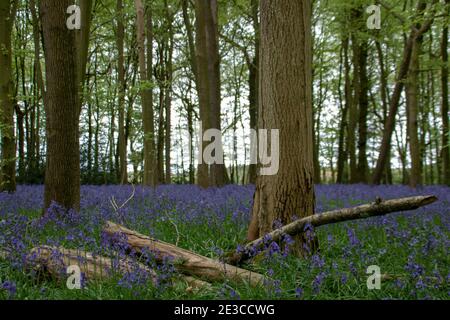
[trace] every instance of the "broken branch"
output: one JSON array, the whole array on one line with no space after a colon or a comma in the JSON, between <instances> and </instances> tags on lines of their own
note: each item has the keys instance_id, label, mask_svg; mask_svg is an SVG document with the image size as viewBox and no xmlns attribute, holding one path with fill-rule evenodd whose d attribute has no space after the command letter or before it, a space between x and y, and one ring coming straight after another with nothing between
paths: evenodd
<instances>
[{"instance_id":1,"label":"broken branch","mask_svg":"<svg viewBox=\"0 0 450 320\"><path fill-rule=\"evenodd\" d=\"M305 226L309 225L316 227L339 222L362 219L378 216L386 215L394 212L414 210L432 203L438 200L436 196L418 196L406 198L389 200L384 201L380 200L374 203L362 205L357 207L335 210L306 217L286 225L267 234L263 237L257 239L247 244L241 251L236 253L228 259L228 263L233 264L237 264L251 258L251 252L260 249L264 243L264 238L268 238L272 241L277 242L281 240L283 235L295 236L304 232Z\"/></svg>"}]
</instances>

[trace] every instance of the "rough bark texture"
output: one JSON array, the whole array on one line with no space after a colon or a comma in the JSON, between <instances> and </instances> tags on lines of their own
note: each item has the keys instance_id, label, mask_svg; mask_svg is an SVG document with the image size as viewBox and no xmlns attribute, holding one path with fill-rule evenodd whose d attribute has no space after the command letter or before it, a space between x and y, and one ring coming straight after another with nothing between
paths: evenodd
<instances>
[{"instance_id":1,"label":"rough bark texture","mask_svg":"<svg viewBox=\"0 0 450 320\"><path fill-rule=\"evenodd\" d=\"M65 208L79 210L80 202L80 164L79 141L79 119L80 113L77 80L77 63L75 33L66 27L66 10L73 3L69 0L55 1L43 0L40 3L40 13L42 24L45 47L46 75L47 89L46 119L47 143L47 155L44 202L45 209L49 207L52 201L56 201Z\"/></svg>"},{"instance_id":2,"label":"rough bark texture","mask_svg":"<svg viewBox=\"0 0 450 320\"><path fill-rule=\"evenodd\" d=\"M209 281L219 281L230 280L238 282L246 282L252 286L262 285L264 280L262 275L243 269L237 268L219 261L208 258L170 244L149 237L128 229L124 227L111 222L108 222L104 229L105 233L112 236L116 234L126 235L128 244L139 254L144 250L149 250L155 253L155 257L158 261L162 261L166 258L170 258L174 259L175 266L177 270L184 274L197 277Z\"/></svg>"},{"instance_id":3,"label":"rough bark texture","mask_svg":"<svg viewBox=\"0 0 450 320\"><path fill-rule=\"evenodd\" d=\"M0 65L2 69L0 73L0 127L2 140L1 145L0 191L15 192L16 188L16 169L15 165L16 151L14 125L14 103L13 91L14 86L12 72L12 46L11 39L17 6L17 1L1 1L0 6Z\"/></svg>"},{"instance_id":4,"label":"rough bark texture","mask_svg":"<svg viewBox=\"0 0 450 320\"><path fill-rule=\"evenodd\" d=\"M252 213L252 221L249 228L248 239L253 240L273 230L273 224L277 220L284 224L292 222L295 217L311 216L314 212L313 151L312 94L311 35L311 3L307 0L302 1L294 0L273 1L263 0L261 4L261 43L259 128L268 130L273 129L280 129L279 135L280 155L279 170L276 175L258 177Z\"/></svg>"},{"instance_id":5,"label":"rough bark texture","mask_svg":"<svg viewBox=\"0 0 450 320\"><path fill-rule=\"evenodd\" d=\"M200 117L203 127L203 132L209 129L214 129L221 130L220 115L221 110L220 105L221 101L220 88L220 60L218 44L218 21L217 0L196 0L196 60L198 71L198 83L197 87L199 99L200 111ZM222 186L226 181L226 170L224 164L213 164L209 166L203 161L198 167L198 184L203 187L214 186ZM199 151L201 156L210 142L204 140L200 145ZM220 147L222 149L222 141L219 141Z\"/></svg>"},{"instance_id":6,"label":"rough bark texture","mask_svg":"<svg viewBox=\"0 0 450 320\"><path fill-rule=\"evenodd\" d=\"M364 205L352 208L340 209L328 212L317 214L300 219L273 231L263 236L248 243L241 252L236 254L227 261L229 264L235 264L250 258L249 253L261 248L264 243L264 238L268 238L276 242L280 241L284 235L295 236L304 232L305 226L310 225L314 227L351 220L365 219L371 217L380 216L395 212L414 210L433 203L438 200L435 196L419 196L400 199L388 200L384 201L379 199L374 203Z\"/></svg>"},{"instance_id":7,"label":"rough bark texture","mask_svg":"<svg viewBox=\"0 0 450 320\"><path fill-rule=\"evenodd\" d=\"M152 88L145 87L140 90L141 96L142 112L144 133L144 185L155 185L156 183L155 162L156 164L155 155L154 128L153 99ZM147 61L145 51L146 27L144 6L141 0L135 0L135 3L137 15L137 41L138 47L139 65L141 85L145 84L145 82L151 81L152 59L152 50L147 50ZM151 12L151 8L147 8L147 44L151 47L153 41L153 37Z\"/></svg>"}]
</instances>

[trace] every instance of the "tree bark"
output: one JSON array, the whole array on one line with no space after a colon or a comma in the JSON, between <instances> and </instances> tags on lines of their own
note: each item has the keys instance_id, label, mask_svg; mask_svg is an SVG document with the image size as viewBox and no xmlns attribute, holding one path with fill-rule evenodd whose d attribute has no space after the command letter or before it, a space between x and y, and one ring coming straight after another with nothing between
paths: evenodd
<instances>
[{"instance_id":1,"label":"tree bark","mask_svg":"<svg viewBox=\"0 0 450 320\"><path fill-rule=\"evenodd\" d=\"M342 41L342 47L340 55L340 63L339 86L338 88L339 92L339 97L341 108L341 118L339 130L338 145L337 175L336 183L341 184L345 182L345 168L347 161L347 155L345 143L345 139L346 135L345 132L347 127L348 105L348 101L343 102L342 95L341 85L342 81L342 68L345 62L348 58L348 48L349 38L345 37ZM345 67L344 74L345 72L344 89L347 85L347 70Z\"/></svg>"},{"instance_id":2,"label":"tree bark","mask_svg":"<svg viewBox=\"0 0 450 320\"><path fill-rule=\"evenodd\" d=\"M14 96L14 85L12 71L12 45L11 41L12 33L18 2L19 1L1 1L0 6L0 65L2 69L0 73L0 129L2 133L1 148L0 187L0 191L15 192L16 188L16 168L15 164L16 156L16 148L14 126L14 106L15 102Z\"/></svg>"},{"instance_id":3,"label":"tree bark","mask_svg":"<svg viewBox=\"0 0 450 320\"><path fill-rule=\"evenodd\" d=\"M203 132L210 129L214 129L221 130L220 115L221 110L220 105L221 101L220 86L220 60L218 44L218 21L217 0L196 0L196 55L198 71L198 84L197 88L199 97L200 112L200 116ZM224 164L216 163L209 166L202 158L202 162L198 167L198 184L203 187L216 186L222 186L226 181L226 170ZM201 141L199 150L201 157L209 143L206 141ZM219 148L223 149L222 141L217 141Z\"/></svg>"},{"instance_id":4,"label":"tree bark","mask_svg":"<svg viewBox=\"0 0 450 320\"><path fill-rule=\"evenodd\" d=\"M380 70L380 83L381 97L383 112L383 128L386 124L388 113L388 108L389 104L388 99L388 85L387 81L388 75L386 71L385 64L385 60L383 54L381 43L377 40L375 42L377 53ZM389 150L387 157L385 171L384 176L385 174L385 180L386 184L392 184L392 180L391 157L391 150Z\"/></svg>"},{"instance_id":5,"label":"tree bark","mask_svg":"<svg viewBox=\"0 0 450 320\"><path fill-rule=\"evenodd\" d=\"M312 101L312 78L311 7L310 0L285 0L281 1L263 0L261 4L261 41L260 88L261 98L259 106L259 129L280 129L279 136L279 169L277 174L258 177L252 212L252 220L249 228L248 239L253 240L271 231L276 220L284 224L290 223L297 216L305 217L313 214L315 201L314 188ZM300 254L302 240L297 238L297 250Z\"/></svg>"},{"instance_id":6,"label":"tree bark","mask_svg":"<svg viewBox=\"0 0 450 320\"><path fill-rule=\"evenodd\" d=\"M194 276L209 281L221 281L230 280L238 282L245 282L252 286L262 285L264 281L264 277L257 273L235 267L216 260L214 260L164 242L154 239L123 227L112 222L108 222L102 231L111 236L118 234L125 235L128 243L135 252L139 254L145 250L149 250L155 254L155 258L159 263L168 258L173 259L176 269L183 274Z\"/></svg>"},{"instance_id":7,"label":"tree bark","mask_svg":"<svg viewBox=\"0 0 450 320\"><path fill-rule=\"evenodd\" d=\"M260 75L259 71L260 57L260 30L259 11L260 1L256 0L251 0L251 12L253 28L255 33L255 55L250 63L248 63L249 71L249 105L250 127L251 128L257 131L258 127L258 119L259 93L259 79ZM250 163L248 171L248 183L252 184L256 184L257 178L257 164ZM257 141L251 141L251 144L256 145Z\"/></svg>"},{"instance_id":8,"label":"tree bark","mask_svg":"<svg viewBox=\"0 0 450 320\"><path fill-rule=\"evenodd\" d=\"M367 41L358 40L358 57L358 78L359 86L358 95L357 99L359 108L358 113L359 117L358 126L358 153L357 176L357 183L368 183L368 172L367 147L367 128L368 106L368 96L369 82L367 74L368 43Z\"/></svg>"},{"instance_id":9,"label":"tree bark","mask_svg":"<svg viewBox=\"0 0 450 320\"><path fill-rule=\"evenodd\" d=\"M442 180L445 184L450 186L450 150L449 137L450 133L449 124L449 105L448 82L448 36L449 36L448 29L448 25L444 25L442 36L441 47L442 65L441 74L442 96L441 111L443 127L442 138L442 147L441 151L442 165ZM450 0L446 0L446 5L449 6L450 4ZM448 8L447 11L450 11Z\"/></svg>"},{"instance_id":10,"label":"tree bark","mask_svg":"<svg viewBox=\"0 0 450 320\"><path fill-rule=\"evenodd\" d=\"M74 209L78 211L80 206L80 164L79 141L79 119L80 113L77 80L77 63L75 33L66 27L66 10L73 3L69 0L54 1L46 0L40 0L40 14L42 23L45 51L47 90L46 118L47 146L47 159L45 180L44 209L48 208L53 200L67 209Z\"/></svg>"},{"instance_id":11,"label":"tree bark","mask_svg":"<svg viewBox=\"0 0 450 320\"><path fill-rule=\"evenodd\" d=\"M128 183L127 164L127 141L125 135L125 103L126 85L124 63L124 37L125 29L124 25L123 2L122 0L117 0L116 9L118 17L117 20L116 42L118 51L118 63L117 67L118 73L118 108L119 112L118 145L119 167L118 174L119 172L119 181L122 185Z\"/></svg>"},{"instance_id":12,"label":"tree bark","mask_svg":"<svg viewBox=\"0 0 450 320\"><path fill-rule=\"evenodd\" d=\"M407 115L408 130L411 162L411 170L409 184L413 189L422 184L422 176L421 153L418 132L418 98L419 90L418 83L419 79L418 75L419 71L419 57L422 41L420 36L414 40L409 69L409 73L406 86L406 102L408 110Z\"/></svg>"},{"instance_id":13,"label":"tree bark","mask_svg":"<svg viewBox=\"0 0 450 320\"><path fill-rule=\"evenodd\" d=\"M173 24L173 14L170 9L168 5L167 0L165 0L165 13L167 24L167 28L169 35L167 40L166 49L167 49L165 62L166 66L165 71L165 107L166 111L165 132L165 183L170 185L171 181L171 119L172 97L173 66L174 37Z\"/></svg>"},{"instance_id":14,"label":"tree bark","mask_svg":"<svg viewBox=\"0 0 450 320\"><path fill-rule=\"evenodd\" d=\"M145 87L140 89L142 109L142 117L144 132L144 177L143 181L144 185L156 185L155 158L154 125L153 102L153 89ZM147 25L145 21L144 6L141 0L135 0L135 3L137 15L137 37L141 86L150 85L145 82L151 82L152 58L153 53L152 46L153 41L152 18L152 8L147 7ZM147 29L147 59L146 61L145 47L146 29Z\"/></svg>"},{"instance_id":15,"label":"tree bark","mask_svg":"<svg viewBox=\"0 0 450 320\"><path fill-rule=\"evenodd\" d=\"M396 117L398 110L400 98L409 69L414 43L416 38L421 36L429 30L434 19L433 17L424 23L420 29L417 29L413 26L404 47L402 61L400 65L395 86L390 102L389 113L383 133L379 156L377 162L372 178L372 184L380 184L386 165L390 148L391 148L392 134L395 128ZM419 1L416 10L422 18L427 5L425 1ZM433 1L434 4L437 1Z\"/></svg>"},{"instance_id":16,"label":"tree bark","mask_svg":"<svg viewBox=\"0 0 450 320\"><path fill-rule=\"evenodd\" d=\"M66 268L73 265L79 266L80 270L88 281L102 281L110 279L117 273L124 274L136 272L137 269L147 273L150 277L150 281L157 286L157 273L146 266L129 258L117 258L118 263L113 259L106 257L95 255L89 252L58 247L41 246L32 249L27 258L28 265L40 274L47 273L59 280L66 281ZM210 287L209 283L187 276L176 276L181 280L191 287L206 289Z\"/></svg>"},{"instance_id":17,"label":"tree bark","mask_svg":"<svg viewBox=\"0 0 450 320\"><path fill-rule=\"evenodd\" d=\"M78 106L81 112L83 102L84 94L84 88L86 72L86 68L88 57L90 34L90 29L92 18L92 14L93 0L80 0L81 27L80 30L74 31L76 35L77 68L76 73L79 98L78 102Z\"/></svg>"}]
</instances>

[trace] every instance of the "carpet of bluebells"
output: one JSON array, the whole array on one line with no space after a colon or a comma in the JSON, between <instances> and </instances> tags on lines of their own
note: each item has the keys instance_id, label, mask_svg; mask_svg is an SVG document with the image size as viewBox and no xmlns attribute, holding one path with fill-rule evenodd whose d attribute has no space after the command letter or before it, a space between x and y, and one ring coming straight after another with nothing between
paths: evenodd
<instances>
[{"instance_id":1,"label":"carpet of bluebells","mask_svg":"<svg viewBox=\"0 0 450 320\"><path fill-rule=\"evenodd\" d=\"M110 202L113 196L119 207L133 194L133 186L83 186L81 192L81 213L66 213L55 203L42 218L43 186L19 186L15 194L0 194L0 250L8 254L0 261L0 299L450 299L450 261L449 254L450 238L450 187L432 186L417 190L402 186L333 185L316 187L317 213L337 208L350 207L373 201L378 197L389 199L415 195L436 195L440 201L415 211L319 227L315 231L320 243L319 252L306 258L295 258L276 244L267 240L267 249L244 267L264 274L268 280L258 288L230 282L216 283L208 290L190 290L186 284L176 280L176 273L170 259L162 265L156 265L148 254L146 261L158 274L156 284L141 269L124 274L114 273L110 280L99 282L83 282L82 290L69 290L65 283L53 278L36 276L34 270L27 267L26 258L31 248L42 245L56 246L84 250L118 260L124 253L124 246L113 244L101 233L105 220L112 220L144 234L172 243L206 256L220 259L223 254L234 250L244 243L254 191L254 186L229 186L219 189L202 190L195 186L171 185L154 189L137 187L133 198L117 211ZM372 265L379 265L383 278L380 290L368 290L366 269ZM285 246L293 241L286 236Z\"/></svg>"}]
</instances>

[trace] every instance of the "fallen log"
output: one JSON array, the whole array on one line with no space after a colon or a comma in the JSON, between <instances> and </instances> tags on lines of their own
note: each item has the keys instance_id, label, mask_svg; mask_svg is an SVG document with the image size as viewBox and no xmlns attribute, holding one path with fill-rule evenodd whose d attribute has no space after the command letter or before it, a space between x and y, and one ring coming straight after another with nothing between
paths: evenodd
<instances>
[{"instance_id":1,"label":"fallen log","mask_svg":"<svg viewBox=\"0 0 450 320\"><path fill-rule=\"evenodd\" d=\"M236 267L217 260L212 259L178 247L174 245L143 235L112 222L108 221L103 230L106 234L110 235L113 241L114 235L118 234L125 235L128 245L138 254L142 254L144 250L148 250L152 252L157 262L161 263L167 258L172 258L175 268L180 272L184 274L197 277L209 281L221 281L230 280L236 282L245 282L252 286L262 285L265 279L263 275L247 270Z\"/></svg>"},{"instance_id":2,"label":"fallen log","mask_svg":"<svg viewBox=\"0 0 450 320\"><path fill-rule=\"evenodd\" d=\"M116 265L113 259L101 256L94 255L91 253L79 250L43 246L32 249L26 260L33 269L39 273L46 273L57 279L63 280L69 276L66 273L67 267L75 265L79 267L81 272L85 276L86 280L96 280L103 281L111 278L115 274L112 272L123 274L134 272L138 270L144 272L149 276L149 280L155 285L157 284L157 274L152 270L146 266L140 263L127 258L119 258ZM208 283L191 277L180 276L180 280L185 282L189 287L196 288L206 288L212 286Z\"/></svg>"},{"instance_id":3,"label":"fallen log","mask_svg":"<svg viewBox=\"0 0 450 320\"><path fill-rule=\"evenodd\" d=\"M381 216L396 212L414 210L432 203L438 200L436 196L417 196L407 198L388 200L384 201L378 198L374 203L362 205L357 207L341 209L317 214L303 218L286 225L267 234L263 237L257 239L246 244L243 249L236 252L226 259L229 264L236 265L252 257L254 252L259 250L263 247L265 238L275 242L280 241L284 235L294 236L303 233L307 224L316 227L346 221L370 218L370 217Z\"/></svg>"}]
</instances>

